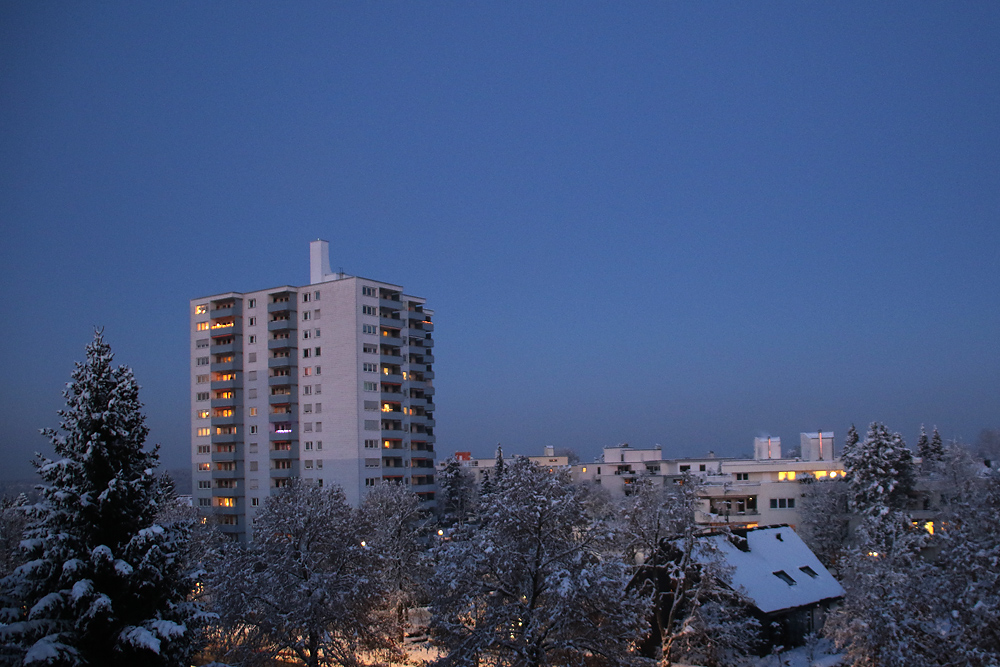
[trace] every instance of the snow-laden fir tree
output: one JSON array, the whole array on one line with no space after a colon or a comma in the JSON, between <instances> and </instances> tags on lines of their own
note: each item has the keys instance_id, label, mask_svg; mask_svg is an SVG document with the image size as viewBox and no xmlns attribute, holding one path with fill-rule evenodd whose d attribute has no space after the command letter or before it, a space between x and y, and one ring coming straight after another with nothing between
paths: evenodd
<instances>
[{"instance_id":1,"label":"snow-laden fir tree","mask_svg":"<svg viewBox=\"0 0 1000 667\"><path fill-rule=\"evenodd\" d=\"M231 544L222 549L207 578L213 608L220 620L214 631L215 646L212 653L221 660L242 665L270 664L278 658L308 666L357 665L361 653L392 651L394 627L385 612L385 589L379 576L381 555L365 541L364 521L358 511L350 507L340 487L314 487L294 478L289 485L267 500L258 515L251 545Z\"/></svg>"},{"instance_id":2,"label":"snow-laden fir tree","mask_svg":"<svg viewBox=\"0 0 1000 667\"><path fill-rule=\"evenodd\" d=\"M805 476L802 480L802 496L799 502L799 520L795 530L817 557L835 576L839 576L850 544L850 517L849 504L851 493L847 481L843 479L813 479Z\"/></svg>"},{"instance_id":3,"label":"snow-laden fir tree","mask_svg":"<svg viewBox=\"0 0 1000 667\"><path fill-rule=\"evenodd\" d=\"M749 660L759 640L759 624L751 614L749 598L731 586L731 572L721 558L713 541L699 538L703 530L696 522L699 480L688 473L679 484L666 487L648 481L636 485L632 495L626 499L621 511L622 533L620 538L627 546L627 553L636 566L632 586L652 593L653 601L653 627L648 640L642 646L643 654L666 666L678 661L714 667L718 665L736 665Z\"/></svg>"},{"instance_id":4,"label":"snow-laden fir tree","mask_svg":"<svg viewBox=\"0 0 1000 667\"><path fill-rule=\"evenodd\" d=\"M851 491L851 509L859 513L869 515L883 514L891 510L904 508L914 483L913 456L898 433L890 433L884 424L873 422L864 441L853 441L850 436L842 452L842 461Z\"/></svg>"},{"instance_id":5,"label":"snow-laden fir tree","mask_svg":"<svg viewBox=\"0 0 1000 667\"><path fill-rule=\"evenodd\" d=\"M931 474L939 472L945 457L945 450L941 436L937 428L935 427L931 438L929 439L923 425L921 425L920 434L917 445L917 455L921 458L920 472L925 475Z\"/></svg>"},{"instance_id":6,"label":"snow-laden fir tree","mask_svg":"<svg viewBox=\"0 0 1000 667\"><path fill-rule=\"evenodd\" d=\"M1000 474L976 462L962 446L952 445L945 450L943 473L951 480L948 503L937 524L935 535L940 547L940 554L934 562L937 574L935 581L928 585L930 599L936 604L936 632L948 638L947 658L951 663L979 667L994 667L1000 664ZM942 659L937 664L950 664Z\"/></svg>"},{"instance_id":7,"label":"snow-laden fir tree","mask_svg":"<svg viewBox=\"0 0 1000 667\"><path fill-rule=\"evenodd\" d=\"M828 618L824 631L847 655L847 664L857 667L909 667L913 665L950 664L937 662L929 657L939 652L944 639L936 633L936 621L929 592L936 574L931 565L921 558L921 552L928 545L929 535L921 528L913 526L907 515L899 511L888 510L882 513L867 515L856 531L854 545L846 562L844 581L846 595L841 607Z\"/></svg>"},{"instance_id":8,"label":"snow-laden fir tree","mask_svg":"<svg viewBox=\"0 0 1000 667\"><path fill-rule=\"evenodd\" d=\"M441 521L446 526L465 523L473 510L475 501L477 496L473 476L454 456L450 456L447 460L444 467L437 475L439 487L438 499L441 512Z\"/></svg>"},{"instance_id":9,"label":"snow-laden fir tree","mask_svg":"<svg viewBox=\"0 0 1000 667\"><path fill-rule=\"evenodd\" d=\"M564 473L544 470L523 457L514 459L493 491L481 499L482 527L468 526L440 546L433 587L431 636L446 653L439 664L538 667L545 665L624 665L631 660L636 642L646 633L649 596L628 587L631 570L616 542L612 525L588 511L585 487L572 484Z\"/></svg>"},{"instance_id":10,"label":"snow-laden fir tree","mask_svg":"<svg viewBox=\"0 0 1000 667\"><path fill-rule=\"evenodd\" d=\"M61 412L60 430L44 430L58 456L53 461L40 457L37 468L43 482L40 501L33 508L24 543L26 563L4 580L5 597L16 605L4 609L0 637L6 664L115 666L187 665L199 639L200 609L187 599L195 584L183 555L188 532L185 524L158 525L154 520L164 499L156 477L157 453L143 449L147 432L132 369L114 365L112 352L99 330L86 350L86 362L78 363L64 392L68 405Z\"/></svg>"}]
</instances>

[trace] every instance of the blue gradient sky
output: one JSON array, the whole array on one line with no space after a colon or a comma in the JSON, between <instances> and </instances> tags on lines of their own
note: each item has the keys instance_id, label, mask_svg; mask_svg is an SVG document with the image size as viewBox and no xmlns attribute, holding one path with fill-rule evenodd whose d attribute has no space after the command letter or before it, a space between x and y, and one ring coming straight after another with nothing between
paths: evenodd
<instances>
[{"instance_id":1,"label":"blue gradient sky","mask_svg":"<svg viewBox=\"0 0 1000 667\"><path fill-rule=\"evenodd\" d=\"M438 451L488 454L499 440L508 452L535 453L544 445L571 446L587 459L621 440L682 455L749 453L753 436L766 432L796 444L800 430L835 430L839 442L850 422L885 421L913 444L921 421L967 441L1000 419L1000 2L509 3L403 2L331 3L76 3L0 2L0 258L3 268L2 477L25 476L32 451L46 448L36 429L57 424L60 390L97 324L141 382L152 434L170 468L188 464L188 299L205 294L308 282L308 240L329 239L333 267L402 285L436 309Z\"/></svg>"}]
</instances>

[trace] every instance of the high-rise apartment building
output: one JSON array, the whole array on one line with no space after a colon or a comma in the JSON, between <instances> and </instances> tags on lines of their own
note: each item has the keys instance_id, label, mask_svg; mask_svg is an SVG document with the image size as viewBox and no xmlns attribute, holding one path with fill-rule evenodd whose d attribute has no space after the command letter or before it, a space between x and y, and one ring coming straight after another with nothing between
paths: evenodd
<instances>
[{"instance_id":1,"label":"high-rise apartment building","mask_svg":"<svg viewBox=\"0 0 1000 667\"><path fill-rule=\"evenodd\" d=\"M404 294L401 286L330 271L328 242L319 240L310 243L310 284L299 287L286 285L248 293L230 292L194 299L190 301L193 495L196 508L237 540L251 539L254 516L268 496L297 476L316 486L341 485L350 503L359 504L366 490L385 480L405 485L431 506L434 500L433 312L425 308L425 299Z\"/></svg>"}]
</instances>

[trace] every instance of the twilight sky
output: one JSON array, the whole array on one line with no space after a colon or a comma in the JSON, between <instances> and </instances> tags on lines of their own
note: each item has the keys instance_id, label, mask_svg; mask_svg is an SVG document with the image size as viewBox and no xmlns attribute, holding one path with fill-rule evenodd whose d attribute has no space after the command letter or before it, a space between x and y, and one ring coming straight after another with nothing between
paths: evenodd
<instances>
[{"instance_id":1,"label":"twilight sky","mask_svg":"<svg viewBox=\"0 0 1000 667\"><path fill-rule=\"evenodd\" d=\"M0 478L29 476L31 452L48 450L37 429L57 425L60 391L98 324L122 362L135 368L152 433L169 468L189 462L188 300L199 295L308 283L308 241L330 240L333 268L405 286L435 309L438 456L462 449L486 456L502 440L508 453L537 453L545 444L574 447L587 460L615 442L662 446L673 455L749 454L753 436L768 432L796 445L800 430L835 430L839 445L849 424L883 420L913 446L920 423L937 424L945 437L973 440L980 429L1000 423L1000 2L645 2L294 2L57 3L0 1L0 256L3 286Z\"/></svg>"}]
</instances>

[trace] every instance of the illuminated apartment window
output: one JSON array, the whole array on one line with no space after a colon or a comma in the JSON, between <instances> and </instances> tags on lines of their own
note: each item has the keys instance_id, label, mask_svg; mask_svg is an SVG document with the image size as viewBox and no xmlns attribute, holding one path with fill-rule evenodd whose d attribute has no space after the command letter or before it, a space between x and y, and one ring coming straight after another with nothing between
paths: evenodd
<instances>
[{"instance_id":1,"label":"illuminated apartment window","mask_svg":"<svg viewBox=\"0 0 1000 667\"><path fill-rule=\"evenodd\" d=\"M251 407L250 410L250 417L257 416L259 410L255 407Z\"/></svg>"},{"instance_id":2,"label":"illuminated apartment window","mask_svg":"<svg viewBox=\"0 0 1000 667\"><path fill-rule=\"evenodd\" d=\"M198 466L199 471L209 471L211 468L211 464L209 463L199 463Z\"/></svg>"},{"instance_id":3,"label":"illuminated apartment window","mask_svg":"<svg viewBox=\"0 0 1000 667\"><path fill-rule=\"evenodd\" d=\"M198 410L197 413L197 418L200 419L205 419L209 417L209 410Z\"/></svg>"},{"instance_id":4,"label":"illuminated apartment window","mask_svg":"<svg viewBox=\"0 0 1000 667\"><path fill-rule=\"evenodd\" d=\"M783 471L778 473L778 481L794 481L796 478L796 472L792 471L787 472Z\"/></svg>"},{"instance_id":5,"label":"illuminated apartment window","mask_svg":"<svg viewBox=\"0 0 1000 667\"><path fill-rule=\"evenodd\" d=\"M200 436L208 436L212 433L210 427L203 427L205 428L201 428L197 429L197 435Z\"/></svg>"},{"instance_id":6,"label":"illuminated apartment window","mask_svg":"<svg viewBox=\"0 0 1000 667\"><path fill-rule=\"evenodd\" d=\"M235 498L227 497L221 497L218 499L220 507L235 507L236 503Z\"/></svg>"},{"instance_id":7,"label":"illuminated apartment window","mask_svg":"<svg viewBox=\"0 0 1000 667\"><path fill-rule=\"evenodd\" d=\"M202 305L197 305L195 308L195 314L205 314L208 312L208 308L207 304L200 304Z\"/></svg>"},{"instance_id":8,"label":"illuminated apartment window","mask_svg":"<svg viewBox=\"0 0 1000 667\"><path fill-rule=\"evenodd\" d=\"M207 322L198 322L200 323L196 323L196 330L199 331L205 331L209 329L209 323Z\"/></svg>"}]
</instances>

